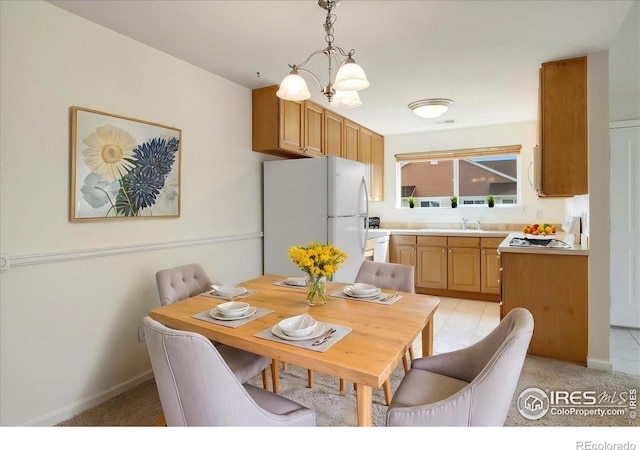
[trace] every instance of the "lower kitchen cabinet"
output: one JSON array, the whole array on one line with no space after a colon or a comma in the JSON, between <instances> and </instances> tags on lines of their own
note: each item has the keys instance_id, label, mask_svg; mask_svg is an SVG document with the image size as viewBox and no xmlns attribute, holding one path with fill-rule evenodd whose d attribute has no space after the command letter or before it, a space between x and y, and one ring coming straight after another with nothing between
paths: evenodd
<instances>
[{"instance_id":1,"label":"lower kitchen cabinet","mask_svg":"<svg viewBox=\"0 0 640 450\"><path fill-rule=\"evenodd\" d=\"M416 244L417 240L415 235L390 235L390 262L412 266L416 267Z\"/></svg>"},{"instance_id":2,"label":"lower kitchen cabinet","mask_svg":"<svg viewBox=\"0 0 640 450\"><path fill-rule=\"evenodd\" d=\"M421 288L447 289L447 237L441 236L417 236L417 243L416 280L415 281L416 287Z\"/></svg>"},{"instance_id":3,"label":"lower kitchen cabinet","mask_svg":"<svg viewBox=\"0 0 640 450\"><path fill-rule=\"evenodd\" d=\"M448 255L447 271L448 277L447 288L454 291L473 292L480 292L480 238L474 237L447 237Z\"/></svg>"},{"instance_id":4,"label":"lower kitchen cabinet","mask_svg":"<svg viewBox=\"0 0 640 450\"><path fill-rule=\"evenodd\" d=\"M502 301L501 318L517 306L528 309L534 317L534 332L529 348L529 354L556 359L582 363L586 363L588 347L588 257L583 255L577 256L565 255L501 252L502 274Z\"/></svg>"},{"instance_id":5,"label":"lower kitchen cabinet","mask_svg":"<svg viewBox=\"0 0 640 450\"><path fill-rule=\"evenodd\" d=\"M497 250L504 238L481 238L481 292L491 294L500 294L501 289L500 282L501 275L500 270L501 265L500 260L500 256Z\"/></svg>"}]
</instances>

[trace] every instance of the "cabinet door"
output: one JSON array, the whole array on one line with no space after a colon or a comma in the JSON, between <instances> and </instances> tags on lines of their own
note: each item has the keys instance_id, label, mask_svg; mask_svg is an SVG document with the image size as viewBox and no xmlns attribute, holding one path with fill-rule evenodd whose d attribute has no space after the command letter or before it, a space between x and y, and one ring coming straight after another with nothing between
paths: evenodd
<instances>
[{"instance_id":1,"label":"cabinet door","mask_svg":"<svg viewBox=\"0 0 640 450\"><path fill-rule=\"evenodd\" d=\"M449 248L448 253L448 289L452 290L476 292L480 291L480 248Z\"/></svg>"},{"instance_id":2,"label":"cabinet door","mask_svg":"<svg viewBox=\"0 0 640 450\"><path fill-rule=\"evenodd\" d=\"M323 132L322 134L324 115L324 109L318 105L308 101L304 101L304 139L303 152L310 156L322 156L323 140Z\"/></svg>"},{"instance_id":3,"label":"cabinet door","mask_svg":"<svg viewBox=\"0 0 640 450\"><path fill-rule=\"evenodd\" d=\"M540 196L570 196L588 193L587 140L587 57L544 63L541 69L541 139L542 174Z\"/></svg>"},{"instance_id":4,"label":"cabinet door","mask_svg":"<svg viewBox=\"0 0 640 450\"><path fill-rule=\"evenodd\" d=\"M362 162L365 166L365 180L369 195L369 200L371 200L371 196L372 192L371 187L371 154L373 133L369 130L360 126L358 158L358 161Z\"/></svg>"},{"instance_id":5,"label":"cabinet door","mask_svg":"<svg viewBox=\"0 0 640 450\"><path fill-rule=\"evenodd\" d=\"M358 153L360 137L360 129L359 125L346 119L345 118L343 125L344 141L344 145L343 149L344 153L344 158L356 161L358 161Z\"/></svg>"},{"instance_id":6,"label":"cabinet door","mask_svg":"<svg viewBox=\"0 0 640 450\"><path fill-rule=\"evenodd\" d=\"M417 260L416 283L417 287L440 289L447 289L447 273L448 269L447 262L447 249L443 246L430 247L426 246L419 246L417 249Z\"/></svg>"},{"instance_id":7,"label":"cabinet door","mask_svg":"<svg viewBox=\"0 0 640 450\"><path fill-rule=\"evenodd\" d=\"M395 262L400 264L412 266L416 267L416 247L413 245L407 245L401 244L397 245L395 250L396 252Z\"/></svg>"},{"instance_id":8,"label":"cabinet door","mask_svg":"<svg viewBox=\"0 0 640 450\"><path fill-rule=\"evenodd\" d=\"M502 252L503 315L517 307L527 308L534 317L535 327L529 350L530 354L556 359L585 363L587 358L588 342L588 304L588 256L580 256L516 253ZM532 272L531 267L544 268L543 280Z\"/></svg>"},{"instance_id":9,"label":"cabinet door","mask_svg":"<svg viewBox=\"0 0 640 450\"><path fill-rule=\"evenodd\" d=\"M279 147L285 150L296 152L300 152L303 146L303 104L294 102L286 101L279 99Z\"/></svg>"},{"instance_id":10,"label":"cabinet door","mask_svg":"<svg viewBox=\"0 0 640 450\"><path fill-rule=\"evenodd\" d=\"M328 156L344 157L343 146L344 142L343 131L343 117L325 109L324 118L324 154Z\"/></svg>"},{"instance_id":11,"label":"cabinet door","mask_svg":"<svg viewBox=\"0 0 640 450\"><path fill-rule=\"evenodd\" d=\"M500 256L499 256L496 248L483 248L481 251L481 292L483 293L500 294Z\"/></svg>"},{"instance_id":12,"label":"cabinet door","mask_svg":"<svg viewBox=\"0 0 640 450\"><path fill-rule=\"evenodd\" d=\"M371 156L371 188L370 197L371 201L384 201L384 140L383 136L374 133L372 137Z\"/></svg>"}]
</instances>

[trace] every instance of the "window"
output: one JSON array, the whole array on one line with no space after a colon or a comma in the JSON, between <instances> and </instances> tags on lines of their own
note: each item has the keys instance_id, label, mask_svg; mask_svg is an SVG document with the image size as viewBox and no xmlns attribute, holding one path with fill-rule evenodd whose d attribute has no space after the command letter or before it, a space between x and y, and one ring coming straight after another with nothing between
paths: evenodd
<instances>
[{"instance_id":1,"label":"window","mask_svg":"<svg viewBox=\"0 0 640 450\"><path fill-rule=\"evenodd\" d=\"M417 207L424 208L451 207L451 196L458 197L458 205L484 205L489 194L494 196L496 204L516 204L518 187L517 170L521 145L510 146L442 151L396 154L400 198L399 204L403 207L408 207L407 197L414 196Z\"/></svg>"}]
</instances>

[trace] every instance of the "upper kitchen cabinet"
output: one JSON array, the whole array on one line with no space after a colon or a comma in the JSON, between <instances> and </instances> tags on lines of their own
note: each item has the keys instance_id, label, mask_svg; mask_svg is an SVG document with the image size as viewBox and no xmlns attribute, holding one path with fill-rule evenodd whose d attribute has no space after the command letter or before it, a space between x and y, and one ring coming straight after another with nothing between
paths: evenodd
<instances>
[{"instance_id":1,"label":"upper kitchen cabinet","mask_svg":"<svg viewBox=\"0 0 640 450\"><path fill-rule=\"evenodd\" d=\"M567 197L588 193L588 179L587 112L587 57L581 57L572 59L543 63L540 72L538 147L534 152L536 172L536 188L540 197Z\"/></svg>"},{"instance_id":2,"label":"upper kitchen cabinet","mask_svg":"<svg viewBox=\"0 0 640 450\"><path fill-rule=\"evenodd\" d=\"M344 147L345 142L344 135L344 123L345 119L339 115L327 110L324 115L324 133L325 155L329 156L333 156L346 158Z\"/></svg>"},{"instance_id":3,"label":"upper kitchen cabinet","mask_svg":"<svg viewBox=\"0 0 640 450\"><path fill-rule=\"evenodd\" d=\"M275 95L278 85L252 90L252 142L253 150L274 155L292 158L307 156L303 150L304 144L304 103L291 102L280 99Z\"/></svg>"},{"instance_id":4,"label":"upper kitchen cabinet","mask_svg":"<svg viewBox=\"0 0 640 450\"><path fill-rule=\"evenodd\" d=\"M370 201L384 201L384 140L383 136L373 133L371 151L371 172Z\"/></svg>"},{"instance_id":5,"label":"upper kitchen cabinet","mask_svg":"<svg viewBox=\"0 0 640 450\"><path fill-rule=\"evenodd\" d=\"M322 156L324 147L323 142L324 138L323 134L324 124L324 109L315 103L308 101L304 101L303 112L304 112L303 129L304 138L302 151L308 156Z\"/></svg>"},{"instance_id":6,"label":"upper kitchen cabinet","mask_svg":"<svg viewBox=\"0 0 640 450\"><path fill-rule=\"evenodd\" d=\"M354 160L358 160L358 153L360 138L360 128L358 124L348 120L344 118L343 127L344 144L343 151L343 157L347 159Z\"/></svg>"}]
</instances>

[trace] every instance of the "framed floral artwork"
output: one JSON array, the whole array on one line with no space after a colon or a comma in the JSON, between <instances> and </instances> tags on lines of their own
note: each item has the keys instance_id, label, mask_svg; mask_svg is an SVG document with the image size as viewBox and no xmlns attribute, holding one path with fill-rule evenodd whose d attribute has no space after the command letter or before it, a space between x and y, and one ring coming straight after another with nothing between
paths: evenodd
<instances>
[{"instance_id":1,"label":"framed floral artwork","mask_svg":"<svg viewBox=\"0 0 640 450\"><path fill-rule=\"evenodd\" d=\"M71 199L70 218L72 222L103 219L141 217L180 217L180 186L181 130L163 125L73 106L71 110Z\"/></svg>"}]
</instances>

